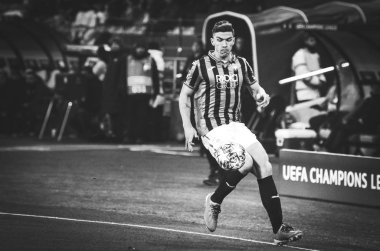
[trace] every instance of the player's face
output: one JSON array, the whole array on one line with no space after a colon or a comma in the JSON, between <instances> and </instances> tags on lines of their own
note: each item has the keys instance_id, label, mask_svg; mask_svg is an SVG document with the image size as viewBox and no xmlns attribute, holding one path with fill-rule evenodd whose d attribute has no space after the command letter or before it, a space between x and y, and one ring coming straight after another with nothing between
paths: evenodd
<instances>
[{"instance_id":1,"label":"player's face","mask_svg":"<svg viewBox=\"0 0 380 251\"><path fill-rule=\"evenodd\" d=\"M224 59L228 57L230 53L235 42L235 39L232 32L216 32L211 39L211 42L215 49L215 54L222 59Z\"/></svg>"}]
</instances>

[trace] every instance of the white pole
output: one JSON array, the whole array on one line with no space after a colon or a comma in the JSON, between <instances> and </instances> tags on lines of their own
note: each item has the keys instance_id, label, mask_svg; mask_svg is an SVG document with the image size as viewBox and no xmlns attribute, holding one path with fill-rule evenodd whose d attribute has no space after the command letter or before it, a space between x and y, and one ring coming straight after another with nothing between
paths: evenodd
<instances>
[{"instance_id":1,"label":"white pole","mask_svg":"<svg viewBox=\"0 0 380 251\"><path fill-rule=\"evenodd\" d=\"M307 78L318 75L320 75L327 72L333 71L334 69L338 69L338 66L332 66L324 68L318 70L295 76L283 79L279 81L279 84L284 84ZM347 62L340 64L341 69L349 66L349 63Z\"/></svg>"},{"instance_id":2,"label":"white pole","mask_svg":"<svg viewBox=\"0 0 380 251\"><path fill-rule=\"evenodd\" d=\"M61 141L63 135L68 119L73 103L72 102L68 102L66 111L64 117L60 130L57 140L57 141Z\"/></svg>"},{"instance_id":3,"label":"white pole","mask_svg":"<svg viewBox=\"0 0 380 251\"><path fill-rule=\"evenodd\" d=\"M44 132L46 128L48 121L50 117L54 102L54 99L51 99L51 101L49 103L44 119L42 126L40 130L39 136L38 139L42 139L43 137Z\"/></svg>"}]
</instances>

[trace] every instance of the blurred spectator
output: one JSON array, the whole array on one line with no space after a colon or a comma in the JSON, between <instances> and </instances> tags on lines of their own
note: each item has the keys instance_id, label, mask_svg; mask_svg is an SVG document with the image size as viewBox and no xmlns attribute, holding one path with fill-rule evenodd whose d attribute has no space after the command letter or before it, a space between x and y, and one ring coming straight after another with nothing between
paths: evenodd
<instances>
[{"instance_id":1,"label":"blurred spectator","mask_svg":"<svg viewBox=\"0 0 380 251\"><path fill-rule=\"evenodd\" d=\"M316 49L317 45L317 40L313 35L305 33L303 37L303 47L298 50L292 57L292 69L296 75L300 75L321 69L320 64L320 57ZM303 102L313 100L320 97L320 90L322 86L326 81L326 77L322 74L296 81L295 86L296 102Z\"/></svg>"},{"instance_id":2,"label":"blurred spectator","mask_svg":"<svg viewBox=\"0 0 380 251\"><path fill-rule=\"evenodd\" d=\"M348 142L349 136L353 134L360 134L360 133L373 135L380 136L380 86L378 83L373 83L372 88L371 95L363 100L360 105L356 106L354 110L345 116L337 123L334 126L331 130L331 132L327 139L325 143L325 147L327 151L337 153L347 153L346 150ZM380 154L379 149L380 149L379 145L377 145L377 157Z\"/></svg>"},{"instance_id":3,"label":"blurred spectator","mask_svg":"<svg viewBox=\"0 0 380 251\"><path fill-rule=\"evenodd\" d=\"M148 52L147 48L144 43L139 43L134 46L132 54L128 56L127 65L127 76L128 108L129 132L128 130L129 140L132 143L141 143L145 140L147 140L146 135L148 127L147 125L150 119L149 116L149 104L151 99L155 99L159 92L159 76L156 63L152 56Z\"/></svg>"},{"instance_id":4,"label":"blurred spectator","mask_svg":"<svg viewBox=\"0 0 380 251\"><path fill-rule=\"evenodd\" d=\"M342 118L355 109L359 103L360 99L360 93L357 85L355 82L353 74L351 68L345 67L339 67L338 72L337 72L340 79L340 83L336 83L329 89L324 102L319 105L310 106L312 108L317 110L321 112L309 120L310 127L317 132L318 137L320 145L323 145L326 139L332 128L334 128L337 124L341 122ZM340 85L340 92L337 91L337 86ZM340 61L337 65L341 65L344 61Z\"/></svg>"},{"instance_id":5,"label":"blurred spectator","mask_svg":"<svg viewBox=\"0 0 380 251\"><path fill-rule=\"evenodd\" d=\"M153 41L154 42L150 42L148 46L149 49L148 50L149 54L153 57L156 63L158 72L159 72L160 84L160 88L162 88L162 82L164 75L163 76L164 72L165 64L163 54L164 54L158 43Z\"/></svg>"},{"instance_id":6,"label":"blurred spectator","mask_svg":"<svg viewBox=\"0 0 380 251\"><path fill-rule=\"evenodd\" d=\"M176 1L170 0L122 0L96 1L93 3L90 1L58 1L44 0L32 1L23 1L19 4L8 4L4 3L5 8L2 14L4 18L11 17L26 18L31 17L35 20L45 20L56 28L55 29L65 33L69 33L70 40L76 43L87 44L88 37L92 36L93 28L89 29L86 26L97 28L91 24L95 22L98 27L106 22L109 29L112 28L116 32L134 33L141 34L145 31L145 26L158 24L158 26L153 28L154 31L163 32L170 30L175 33L178 29L178 19L181 18L182 24L186 27L183 32L193 33L194 32L189 26L194 29L195 18L211 13L227 10L243 13L253 13L258 11L261 7L262 1L238 0L225 0L221 1L211 0ZM87 33L85 41L81 41L85 32ZM74 27L70 32L70 26ZM92 20L90 25L87 21ZM71 25L67 24L69 21Z\"/></svg>"},{"instance_id":7,"label":"blurred spectator","mask_svg":"<svg viewBox=\"0 0 380 251\"><path fill-rule=\"evenodd\" d=\"M71 31L71 41L76 42L78 43L84 33L86 24L85 16L86 10L86 6L83 4L81 4L78 11L72 24Z\"/></svg>"},{"instance_id":8,"label":"blurred spectator","mask_svg":"<svg viewBox=\"0 0 380 251\"><path fill-rule=\"evenodd\" d=\"M100 82L104 81L107 69L106 61L107 59L106 52L104 48L104 46L99 46L96 57L89 57L87 58L85 64L84 62L84 67L88 69L88 71L96 77Z\"/></svg>"},{"instance_id":9,"label":"blurred spectator","mask_svg":"<svg viewBox=\"0 0 380 251\"><path fill-rule=\"evenodd\" d=\"M102 102L102 94L104 81L107 69L106 62L106 51L104 46L100 46L97 52L97 57L90 57L86 60L82 74L83 83L85 86L86 93L85 94L85 99L82 106L83 107L82 116L84 118L83 123L85 129L84 136L91 139L97 139L101 135L100 126L100 115Z\"/></svg>"},{"instance_id":10,"label":"blurred spectator","mask_svg":"<svg viewBox=\"0 0 380 251\"><path fill-rule=\"evenodd\" d=\"M146 28L145 26L149 21L149 16L147 8L145 1L135 0L128 0L120 1L116 0L109 3L108 8L108 15L107 24L111 30L109 29L107 30L117 33L127 33L140 34L144 33Z\"/></svg>"},{"instance_id":11,"label":"blurred spectator","mask_svg":"<svg viewBox=\"0 0 380 251\"><path fill-rule=\"evenodd\" d=\"M61 60L59 60L57 64L57 67L52 69L49 74L46 81L46 84L48 88L54 91L56 86L56 79L57 75L63 72L67 72L68 70L68 68L65 63Z\"/></svg>"},{"instance_id":12,"label":"blurred spectator","mask_svg":"<svg viewBox=\"0 0 380 251\"><path fill-rule=\"evenodd\" d=\"M24 98L23 103L24 109L23 113L24 123L25 127L23 132L31 135L35 135L39 132L45 113L47 107L50 99L52 97L52 93L41 78L31 69L26 69L24 77L25 77L24 94Z\"/></svg>"},{"instance_id":13,"label":"blurred spectator","mask_svg":"<svg viewBox=\"0 0 380 251\"><path fill-rule=\"evenodd\" d=\"M360 100L360 96L359 92L358 87L354 80L354 77L350 68L339 68L338 73L339 78L340 76L340 93L338 93L337 88L338 83L335 83L328 91L325 100L319 105L310 106L311 108L327 112L315 117L310 119L310 125L312 129L318 131L320 124L321 126L320 120L325 120L325 117L333 117L335 119L339 117L338 113L342 113L344 115L354 110L358 104ZM340 104L338 108L338 103Z\"/></svg>"},{"instance_id":14,"label":"blurred spectator","mask_svg":"<svg viewBox=\"0 0 380 251\"><path fill-rule=\"evenodd\" d=\"M158 43L154 41L149 43L148 48L149 53L156 63L159 79L159 90L158 94L155 99L151 99L151 104L150 102L151 110L152 114L151 115L150 125L151 129L151 139L159 142L162 138L162 133L163 129L162 126L163 106L165 102L165 99L163 95L163 84L165 64L163 56L163 52L160 47Z\"/></svg>"},{"instance_id":15,"label":"blurred spectator","mask_svg":"<svg viewBox=\"0 0 380 251\"><path fill-rule=\"evenodd\" d=\"M87 4L83 4L81 8L76 15L76 17L72 25L72 41L75 43L85 43L82 41L84 37L86 39L84 40L89 40L89 34L86 33L93 33L95 28L97 24L97 15L95 11L94 6L91 6Z\"/></svg>"},{"instance_id":16,"label":"blurred spectator","mask_svg":"<svg viewBox=\"0 0 380 251\"><path fill-rule=\"evenodd\" d=\"M96 20L96 25L104 25L106 23L107 15L105 8L106 7L102 4L95 4L94 6L95 10Z\"/></svg>"},{"instance_id":17,"label":"blurred spectator","mask_svg":"<svg viewBox=\"0 0 380 251\"><path fill-rule=\"evenodd\" d=\"M108 52L106 57L107 69L104 80L101 107L101 116L102 118L101 127L104 132L106 137L113 140L121 140L123 135L124 126L125 122L123 116L127 97L126 94L126 71L127 67L126 60L127 56L123 40L119 37L113 37L110 42L110 52Z\"/></svg>"}]
</instances>

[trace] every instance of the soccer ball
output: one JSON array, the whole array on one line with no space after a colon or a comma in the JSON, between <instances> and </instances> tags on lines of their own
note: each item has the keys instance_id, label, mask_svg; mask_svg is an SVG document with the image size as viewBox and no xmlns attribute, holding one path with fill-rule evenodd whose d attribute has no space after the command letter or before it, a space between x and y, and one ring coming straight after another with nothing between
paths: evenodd
<instances>
[{"instance_id":1,"label":"soccer ball","mask_svg":"<svg viewBox=\"0 0 380 251\"><path fill-rule=\"evenodd\" d=\"M222 146L217 149L214 156L215 156L217 161L221 167L225 170L236 170L241 168L245 163L245 149L239 144L229 143Z\"/></svg>"}]
</instances>

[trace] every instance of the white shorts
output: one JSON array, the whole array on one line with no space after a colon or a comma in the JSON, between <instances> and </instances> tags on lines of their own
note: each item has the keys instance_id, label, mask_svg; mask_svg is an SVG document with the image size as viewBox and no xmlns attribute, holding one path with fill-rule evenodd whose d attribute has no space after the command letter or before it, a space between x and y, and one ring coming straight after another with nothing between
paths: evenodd
<instances>
[{"instance_id":1,"label":"white shorts","mask_svg":"<svg viewBox=\"0 0 380 251\"><path fill-rule=\"evenodd\" d=\"M245 155L245 150L250 146L258 141L256 137L243 123L236 122L232 122L229 124L223 125L215 128L209 132L205 135L201 137L203 143L206 149L208 149L213 156L217 161L222 168L227 170L234 169L238 169L244 165Z\"/></svg>"}]
</instances>

